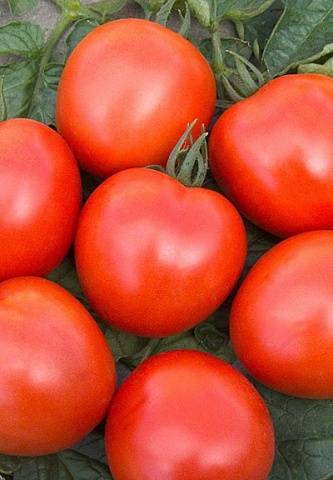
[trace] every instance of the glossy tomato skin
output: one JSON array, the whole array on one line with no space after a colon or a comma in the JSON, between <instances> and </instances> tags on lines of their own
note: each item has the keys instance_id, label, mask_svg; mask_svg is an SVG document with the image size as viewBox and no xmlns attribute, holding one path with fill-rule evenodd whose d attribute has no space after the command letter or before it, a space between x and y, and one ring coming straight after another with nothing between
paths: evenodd
<instances>
[{"instance_id":1,"label":"glossy tomato skin","mask_svg":"<svg viewBox=\"0 0 333 480\"><path fill-rule=\"evenodd\" d=\"M208 125L215 109L216 93L214 76L207 61L194 46L180 35L158 24L145 20L132 18L109 22L95 29L80 42L71 55L65 67L60 83L57 101L57 126L72 148L83 169L100 177L105 177L126 168L166 163L168 156L189 122L198 118L195 134L200 133L201 123Z\"/></svg>"},{"instance_id":2,"label":"glossy tomato skin","mask_svg":"<svg viewBox=\"0 0 333 480\"><path fill-rule=\"evenodd\" d=\"M115 384L115 369L112 355L103 336L94 320L82 305L61 287L45 279L34 277L21 277L0 283L0 453L9 455L32 456L48 454L64 449L79 441L103 419L110 402Z\"/></svg>"},{"instance_id":3,"label":"glossy tomato skin","mask_svg":"<svg viewBox=\"0 0 333 480\"><path fill-rule=\"evenodd\" d=\"M231 314L231 338L237 355L251 374L261 382L269 387L290 395L312 398L333 398L333 231L315 231L298 235L280 243L262 257L252 269L240 289L234 301Z\"/></svg>"},{"instance_id":4,"label":"glossy tomato skin","mask_svg":"<svg viewBox=\"0 0 333 480\"><path fill-rule=\"evenodd\" d=\"M12 119L0 123L0 280L23 275L43 275L50 271L63 259L73 240L81 202L81 182L77 164L68 146L58 133L45 125L30 119Z\"/></svg>"},{"instance_id":5,"label":"glossy tomato skin","mask_svg":"<svg viewBox=\"0 0 333 480\"><path fill-rule=\"evenodd\" d=\"M109 410L106 431L106 450L111 471L115 480L266 480L272 465L274 454L274 436L272 424L268 411L262 399L247 379L229 365L211 355L189 350L180 350L160 354L150 358L138 367L124 383L116 394Z\"/></svg>"},{"instance_id":6,"label":"glossy tomato skin","mask_svg":"<svg viewBox=\"0 0 333 480\"><path fill-rule=\"evenodd\" d=\"M240 102L226 111L217 122L212 131L209 147L211 168L218 183L244 214L261 228L281 237L286 237L306 231L331 228L333 224L333 123L333 79L317 74L298 74L279 77L258 90L252 97Z\"/></svg>"},{"instance_id":7,"label":"glossy tomato skin","mask_svg":"<svg viewBox=\"0 0 333 480\"><path fill-rule=\"evenodd\" d=\"M120 172L106 180L91 196L84 207L80 219L76 239L76 263L81 285L92 306L106 322L119 328L139 335L160 337L178 333L191 327L203 320L221 304L231 291L241 272L246 257L246 236L242 219L228 200L216 192L200 188L187 188L174 179L156 170L136 168Z\"/></svg>"}]
</instances>

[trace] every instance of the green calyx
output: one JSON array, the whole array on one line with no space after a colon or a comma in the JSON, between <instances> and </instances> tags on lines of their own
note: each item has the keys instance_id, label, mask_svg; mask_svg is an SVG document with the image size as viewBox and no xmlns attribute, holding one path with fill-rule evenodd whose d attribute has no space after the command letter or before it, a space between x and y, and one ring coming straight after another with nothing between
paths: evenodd
<instances>
[{"instance_id":1,"label":"green calyx","mask_svg":"<svg viewBox=\"0 0 333 480\"><path fill-rule=\"evenodd\" d=\"M208 155L206 137L208 135L202 124L202 133L194 142L192 135L192 131L198 120L194 120L188 126L170 154L166 168L166 173L179 181L186 186L191 187L198 187L202 186L206 176L208 168Z\"/></svg>"},{"instance_id":2,"label":"green calyx","mask_svg":"<svg viewBox=\"0 0 333 480\"><path fill-rule=\"evenodd\" d=\"M208 134L205 130L204 125L202 125L202 133L195 141L193 140L192 131L197 122L196 118L192 123L188 125L185 131L180 138L170 154L165 168L160 165L148 165L147 168L159 171L168 175L176 179L184 185L188 187L200 187L203 185L208 169L208 152L206 138Z\"/></svg>"},{"instance_id":3,"label":"green calyx","mask_svg":"<svg viewBox=\"0 0 333 480\"><path fill-rule=\"evenodd\" d=\"M213 68L218 85L220 82L226 95L228 99L229 97L233 102L237 102L255 93L266 81L266 79L264 75L253 63L243 56L231 50L226 50L222 53L220 33L216 30L212 32L213 60ZM231 55L234 59L236 67L234 71L226 66L224 59L224 55ZM255 42L254 49L255 58L259 57L260 53L258 44Z\"/></svg>"}]
</instances>

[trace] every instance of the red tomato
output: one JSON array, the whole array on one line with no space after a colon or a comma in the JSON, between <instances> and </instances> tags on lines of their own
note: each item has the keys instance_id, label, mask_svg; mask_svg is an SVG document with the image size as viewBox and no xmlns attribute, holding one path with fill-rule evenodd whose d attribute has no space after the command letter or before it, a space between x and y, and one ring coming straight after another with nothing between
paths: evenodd
<instances>
[{"instance_id":1,"label":"red tomato","mask_svg":"<svg viewBox=\"0 0 333 480\"><path fill-rule=\"evenodd\" d=\"M250 272L240 289L234 301L231 316L231 333L233 345L238 356L250 373L261 382L269 387L291 395L313 398L333 398L333 231L319 231L304 233L280 243L262 257Z\"/></svg>"},{"instance_id":2,"label":"red tomato","mask_svg":"<svg viewBox=\"0 0 333 480\"><path fill-rule=\"evenodd\" d=\"M274 436L272 424L268 411L262 399L247 379L229 365L211 355L189 350L183 350L164 353L150 358L138 367L120 388L113 400L108 416L106 432L106 451L114 480L266 480L272 465L274 454Z\"/></svg>"},{"instance_id":3,"label":"red tomato","mask_svg":"<svg viewBox=\"0 0 333 480\"><path fill-rule=\"evenodd\" d=\"M0 452L4 454L36 456L61 450L79 441L101 421L108 407L115 385L115 370L112 355L101 332L93 319L81 304L61 287L47 280L36 277L21 277L0 283Z\"/></svg>"},{"instance_id":4,"label":"red tomato","mask_svg":"<svg viewBox=\"0 0 333 480\"><path fill-rule=\"evenodd\" d=\"M53 269L64 257L73 239L81 201L81 185L79 171L75 160L69 148L60 135L45 125L30 119L13 119L0 123L0 280L23 275L43 275Z\"/></svg>"},{"instance_id":5,"label":"red tomato","mask_svg":"<svg viewBox=\"0 0 333 480\"><path fill-rule=\"evenodd\" d=\"M218 307L228 295L238 279L244 263L246 252L246 233L241 218L230 202L218 193L202 188L187 188L174 179L158 171L138 168L124 171L112 176L96 189L84 207L79 223L76 241L76 259L78 272L82 287L92 306L106 322L127 331L146 336L165 336L181 332L202 321Z\"/></svg>"},{"instance_id":6,"label":"red tomato","mask_svg":"<svg viewBox=\"0 0 333 480\"><path fill-rule=\"evenodd\" d=\"M201 123L208 125L215 109L216 93L214 76L207 61L191 43L178 34L158 24L143 19L122 19L107 23L97 28L81 41L68 60L61 79L57 102L57 125L80 161L82 168L95 175L105 177L123 169L151 164L165 164L169 154L188 123L197 118L198 122L195 134L200 133Z\"/></svg>"},{"instance_id":7,"label":"red tomato","mask_svg":"<svg viewBox=\"0 0 333 480\"><path fill-rule=\"evenodd\" d=\"M228 109L220 118L213 129L209 144L211 166L216 180L244 214L255 223L264 229L276 235L284 237L310 230L332 228L333 221L333 79L325 76L313 74L283 76L270 82L251 97Z\"/></svg>"}]
</instances>

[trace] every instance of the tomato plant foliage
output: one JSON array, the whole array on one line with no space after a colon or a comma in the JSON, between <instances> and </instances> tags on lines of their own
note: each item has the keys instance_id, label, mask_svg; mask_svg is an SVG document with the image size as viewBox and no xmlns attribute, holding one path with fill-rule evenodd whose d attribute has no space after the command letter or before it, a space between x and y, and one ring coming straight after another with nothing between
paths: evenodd
<instances>
[{"instance_id":1,"label":"tomato plant foliage","mask_svg":"<svg viewBox=\"0 0 333 480\"><path fill-rule=\"evenodd\" d=\"M321 0L317 2L305 2L302 0L286 0L285 8L271 36L266 45L263 57L264 62L272 76L274 76L287 71L291 68L303 63L317 59L332 52L333 50L333 6L331 0Z\"/></svg>"},{"instance_id":2,"label":"tomato plant foliage","mask_svg":"<svg viewBox=\"0 0 333 480\"><path fill-rule=\"evenodd\" d=\"M269 390L261 385L255 384L257 388L265 400L272 415L275 427L275 431L277 438L277 449L275 463L269 480L328 480L332 478L333 472L332 454L333 450L333 427L332 423L333 401L329 400L325 401L297 399Z\"/></svg>"},{"instance_id":3,"label":"tomato plant foliage","mask_svg":"<svg viewBox=\"0 0 333 480\"><path fill-rule=\"evenodd\" d=\"M182 3L159 0L139 0L144 16L175 28L180 26L180 32L199 45L191 27L198 21L205 31L200 47L212 65L217 81L219 97L218 107L223 108L251 93L270 78L290 71L315 72L333 75L333 65L330 56L333 51L333 8L331 0L276 0L257 1L251 0L192 0ZM22 15L36 7L38 0L8 0L8 9L13 21L0 27L0 115L2 119L23 116L34 118L53 126L55 97L61 72L68 56L80 40L94 28L114 16L125 4L125 0L103 0L93 4L82 5L77 0L55 0L61 10L55 30L48 36L42 26L27 22ZM277 454L269 480L327 480L333 478L333 401L320 401L296 399L269 390L258 384L254 384L265 399L273 417L277 439ZM99 322L120 366L122 376L151 354L172 349L188 348L209 352L238 365L230 344L228 332L230 298L217 312L200 325L182 334L160 340L153 340L124 333ZM17 458L0 455L0 478L19 480L111 480L104 454L103 431L99 428L78 445L59 454L36 458ZM70 255L49 277L67 289L90 309L78 283L73 260ZM245 273L258 258L276 243L277 239L248 223L249 250ZM228 39L221 39L218 26L224 20L232 21L234 28ZM86 198L98 183L87 175L84 179ZM182 11L180 21L177 7ZM61 36L65 40L58 46ZM254 63L257 70L251 69Z\"/></svg>"},{"instance_id":4,"label":"tomato plant foliage","mask_svg":"<svg viewBox=\"0 0 333 480\"><path fill-rule=\"evenodd\" d=\"M15 480L21 480L25 479L34 480L47 480L51 479L62 480L74 480L78 479L87 480L112 480L106 463L103 446L103 435L99 432L93 432L80 443L72 448L57 454L33 458L0 458L0 469L5 473L14 472L14 476Z\"/></svg>"},{"instance_id":5,"label":"tomato plant foliage","mask_svg":"<svg viewBox=\"0 0 333 480\"><path fill-rule=\"evenodd\" d=\"M39 0L8 0L8 4L10 11L14 16L18 16L23 15L34 9L37 5L38 7Z\"/></svg>"}]
</instances>

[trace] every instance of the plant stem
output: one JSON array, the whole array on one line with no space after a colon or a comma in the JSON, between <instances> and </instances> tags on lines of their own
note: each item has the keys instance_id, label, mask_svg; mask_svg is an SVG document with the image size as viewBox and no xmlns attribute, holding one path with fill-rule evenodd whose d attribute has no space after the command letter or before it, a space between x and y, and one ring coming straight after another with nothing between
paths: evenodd
<instances>
[{"instance_id":1,"label":"plant stem","mask_svg":"<svg viewBox=\"0 0 333 480\"><path fill-rule=\"evenodd\" d=\"M76 19L76 16L64 10L62 13L46 43L40 63L38 73L35 84L30 101L30 105L28 115L29 116L31 112L32 107L36 98L39 94L43 83L43 77L45 69L48 63L54 49L58 43L64 32Z\"/></svg>"},{"instance_id":2,"label":"plant stem","mask_svg":"<svg viewBox=\"0 0 333 480\"><path fill-rule=\"evenodd\" d=\"M226 71L226 69L224 63L222 51L221 46L221 41L219 32L216 28L212 33L213 56L213 64L215 72L218 76L224 75Z\"/></svg>"},{"instance_id":3,"label":"plant stem","mask_svg":"<svg viewBox=\"0 0 333 480\"><path fill-rule=\"evenodd\" d=\"M223 84L223 80L226 74L227 70L224 63L223 55L221 45L221 41L220 34L218 28L218 24L216 27L212 26L211 30L211 34L213 50L213 60L212 65L214 73L216 79L217 89L219 95L223 95L225 89Z\"/></svg>"},{"instance_id":4,"label":"plant stem","mask_svg":"<svg viewBox=\"0 0 333 480\"><path fill-rule=\"evenodd\" d=\"M4 76L3 74L0 78L0 121L3 121L7 119L7 108L5 99L4 94Z\"/></svg>"}]
</instances>

